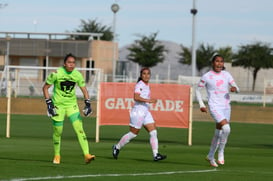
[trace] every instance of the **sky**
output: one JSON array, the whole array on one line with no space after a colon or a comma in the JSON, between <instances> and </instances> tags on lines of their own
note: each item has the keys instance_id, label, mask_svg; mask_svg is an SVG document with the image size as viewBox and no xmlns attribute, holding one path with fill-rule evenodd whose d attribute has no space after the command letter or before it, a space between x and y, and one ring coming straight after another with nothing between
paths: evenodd
<instances>
[{"instance_id":1,"label":"sky","mask_svg":"<svg viewBox=\"0 0 273 181\"><path fill-rule=\"evenodd\" d=\"M72 32L79 28L82 20L96 20L103 25L111 27L113 26L114 15L110 8L113 3L117 3L120 7L119 11L116 14L116 28L117 40L120 48L130 44L139 39L139 35L149 36L153 33L158 33L157 40L171 41L189 47L192 45L192 39L193 15L189 12L193 7L193 0L48 0L44 1L34 0L0 0L0 3L8 5L0 9L0 32L10 31L14 32L42 32L55 33ZM230 46L235 49L242 45L258 42L273 43L273 0L195 0L195 7L198 11L195 17L195 43L197 46L203 43L211 45L216 48Z\"/></svg>"}]
</instances>

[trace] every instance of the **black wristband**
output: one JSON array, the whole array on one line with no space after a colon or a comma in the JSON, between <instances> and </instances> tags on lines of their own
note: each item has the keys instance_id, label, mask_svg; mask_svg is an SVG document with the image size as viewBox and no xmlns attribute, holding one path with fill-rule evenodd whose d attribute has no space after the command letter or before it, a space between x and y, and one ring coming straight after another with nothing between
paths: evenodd
<instances>
[{"instance_id":1,"label":"black wristband","mask_svg":"<svg viewBox=\"0 0 273 181\"><path fill-rule=\"evenodd\" d=\"M85 99L84 102L86 106L90 107L90 99Z\"/></svg>"},{"instance_id":2,"label":"black wristband","mask_svg":"<svg viewBox=\"0 0 273 181\"><path fill-rule=\"evenodd\" d=\"M52 103L52 99L50 98L46 99L45 98L45 102L48 104Z\"/></svg>"}]
</instances>

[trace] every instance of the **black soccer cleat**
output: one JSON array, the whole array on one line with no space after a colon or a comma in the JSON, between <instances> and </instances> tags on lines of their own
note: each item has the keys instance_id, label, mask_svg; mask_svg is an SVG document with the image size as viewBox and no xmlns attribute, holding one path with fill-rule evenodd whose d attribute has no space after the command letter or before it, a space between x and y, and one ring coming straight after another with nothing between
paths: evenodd
<instances>
[{"instance_id":1,"label":"black soccer cleat","mask_svg":"<svg viewBox=\"0 0 273 181\"><path fill-rule=\"evenodd\" d=\"M120 150L115 147L117 146L113 145L112 150L112 154L114 158L114 159L118 159L119 152Z\"/></svg>"},{"instance_id":2,"label":"black soccer cleat","mask_svg":"<svg viewBox=\"0 0 273 181\"><path fill-rule=\"evenodd\" d=\"M161 155L160 153L156 153L158 154L154 157L154 161L156 161L163 160L167 158L167 155Z\"/></svg>"}]
</instances>

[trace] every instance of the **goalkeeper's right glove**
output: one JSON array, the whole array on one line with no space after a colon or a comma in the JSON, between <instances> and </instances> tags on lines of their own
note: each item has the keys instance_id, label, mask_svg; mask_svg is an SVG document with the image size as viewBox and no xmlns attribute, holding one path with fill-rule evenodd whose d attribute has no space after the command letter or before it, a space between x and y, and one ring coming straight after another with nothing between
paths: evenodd
<instances>
[{"instance_id":1,"label":"goalkeeper's right glove","mask_svg":"<svg viewBox=\"0 0 273 181\"><path fill-rule=\"evenodd\" d=\"M51 99L45 99L45 101L47 105L47 112L49 117L57 116L56 108L55 107Z\"/></svg>"}]
</instances>

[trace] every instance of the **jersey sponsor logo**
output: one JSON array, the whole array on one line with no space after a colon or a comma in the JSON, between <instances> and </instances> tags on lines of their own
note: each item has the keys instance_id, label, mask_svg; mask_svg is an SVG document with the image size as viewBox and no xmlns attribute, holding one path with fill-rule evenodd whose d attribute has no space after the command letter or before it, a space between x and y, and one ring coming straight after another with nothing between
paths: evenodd
<instances>
[{"instance_id":1,"label":"jersey sponsor logo","mask_svg":"<svg viewBox=\"0 0 273 181\"><path fill-rule=\"evenodd\" d=\"M61 94L62 97L73 97L73 94Z\"/></svg>"},{"instance_id":2,"label":"jersey sponsor logo","mask_svg":"<svg viewBox=\"0 0 273 181\"><path fill-rule=\"evenodd\" d=\"M216 80L216 86L219 87L224 84L224 81L222 80Z\"/></svg>"},{"instance_id":3,"label":"jersey sponsor logo","mask_svg":"<svg viewBox=\"0 0 273 181\"><path fill-rule=\"evenodd\" d=\"M75 87L76 83L72 81L67 80L65 81L60 82L60 86L62 91L68 95L72 92ZM65 97L67 97L66 95Z\"/></svg>"}]
</instances>

